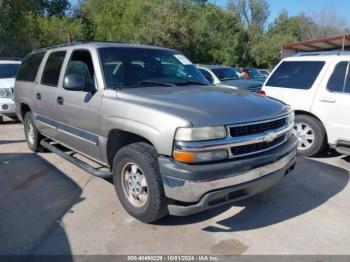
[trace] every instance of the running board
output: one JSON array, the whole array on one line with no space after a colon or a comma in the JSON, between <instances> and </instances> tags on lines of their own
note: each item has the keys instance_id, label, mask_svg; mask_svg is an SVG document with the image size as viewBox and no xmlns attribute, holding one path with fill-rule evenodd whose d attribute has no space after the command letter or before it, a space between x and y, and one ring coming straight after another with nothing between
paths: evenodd
<instances>
[{"instance_id":1,"label":"running board","mask_svg":"<svg viewBox=\"0 0 350 262\"><path fill-rule=\"evenodd\" d=\"M48 139L42 139L40 143L43 147L52 152L58 155L73 164L77 166L94 176L102 178L108 178L112 176L111 172L105 171L101 171L96 169L84 162L70 155L59 149L55 146L51 144L50 144Z\"/></svg>"}]
</instances>

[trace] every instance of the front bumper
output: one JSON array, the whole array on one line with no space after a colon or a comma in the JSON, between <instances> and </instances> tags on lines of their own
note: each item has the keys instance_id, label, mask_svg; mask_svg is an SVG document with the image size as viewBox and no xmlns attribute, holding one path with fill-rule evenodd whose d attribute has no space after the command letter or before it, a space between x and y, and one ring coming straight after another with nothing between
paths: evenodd
<instances>
[{"instance_id":1,"label":"front bumper","mask_svg":"<svg viewBox=\"0 0 350 262\"><path fill-rule=\"evenodd\" d=\"M15 116L16 114L16 109L15 102L10 98L0 98L0 114L8 116Z\"/></svg>"},{"instance_id":2,"label":"front bumper","mask_svg":"<svg viewBox=\"0 0 350 262\"><path fill-rule=\"evenodd\" d=\"M297 144L297 140L293 135L284 145L254 157L250 157L246 159L208 165L187 165L178 163L170 159L160 158L159 161L164 187L165 195L174 202L168 205L169 213L173 215L186 215L190 214L245 198L260 192L274 185L287 173L294 168Z\"/></svg>"}]
</instances>

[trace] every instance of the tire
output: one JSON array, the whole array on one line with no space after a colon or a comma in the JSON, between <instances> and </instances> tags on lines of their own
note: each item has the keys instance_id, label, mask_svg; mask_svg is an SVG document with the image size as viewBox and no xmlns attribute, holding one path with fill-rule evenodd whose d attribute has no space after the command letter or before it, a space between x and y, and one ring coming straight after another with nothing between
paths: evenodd
<instances>
[{"instance_id":1,"label":"tire","mask_svg":"<svg viewBox=\"0 0 350 262\"><path fill-rule=\"evenodd\" d=\"M27 112L25 115L24 120L24 131L27 144L30 150L32 150L34 152L39 152L43 151L43 147L40 145L40 141L41 141L43 137L39 132L36 126L33 116L31 112ZM32 134L29 134L29 128L30 130L32 127Z\"/></svg>"},{"instance_id":2,"label":"tire","mask_svg":"<svg viewBox=\"0 0 350 262\"><path fill-rule=\"evenodd\" d=\"M135 143L124 147L115 155L113 162L113 181L119 200L128 213L140 221L147 223L151 223L156 221L168 214L167 205L167 200L165 196L162 180L159 169L157 157L158 155L154 147L145 143ZM133 189L137 189L142 188L135 194L139 193L138 197L132 197ZM139 187L135 186L139 181ZM139 180L134 177L139 176ZM145 182L147 187L143 187ZM138 168L136 173L136 168Z\"/></svg>"},{"instance_id":3,"label":"tire","mask_svg":"<svg viewBox=\"0 0 350 262\"><path fill-rule=\"evenodd\" d=\"M4 122L3 118L4 117L0 115L0 124Z\"/></svg>"},{"instance_id":4,"label":"tire","mask_svg":"<svg viewBox=\"0 0 350 262\"><path fill-rule=\"evenodd\" d=\"M294 134L298 137L299 141L298 148L298 154L304 156L310 157L315 155L323 151L327 144L327 138L325 130L323 126L320 121L315 118L311 116L305 115L296 115L295 120L294 130ZM305 139L311 145L307 146L303 146ZM313 136L314 138L312 141L311 137ZM306 138L311 138L307 140ZM300 130L304 130L303 132Z\"/></svg>"}]
</instances>

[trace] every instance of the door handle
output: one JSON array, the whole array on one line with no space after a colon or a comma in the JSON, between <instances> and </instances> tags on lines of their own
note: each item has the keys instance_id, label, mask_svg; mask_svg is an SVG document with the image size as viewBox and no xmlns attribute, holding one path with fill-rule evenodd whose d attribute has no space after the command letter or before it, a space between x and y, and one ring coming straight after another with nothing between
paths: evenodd
<instances>
[{"instance_id":1,"label":"door handle","mask_svg":"<svg viewBox=\"0 0 350 262\"><path fill-rule=\"evenodd\" d=\"M39 100L43 99L42 98L41 93L36 93L36 98Z\"/></svg>"},{"instance_id":2,"label":"door handle","mask_svg":"<svg viewBox=\"0 0 350 262\"><path fill-rule=\"evenodd\" d=\"M64 98L62 96L58 96L57 99L57 104L62 105L63 105L64 101Z\"/></svg>"},{"instance_id":3,"label":"door handle","mask_svg":"<svg viewBox=\"0 0 350 262\"><path fill-rule=\"evenodd\" d=\"M326 97L322 97L321 99L320 97L320 102L335 103L336 101L336 99L334 98Z\"/></svg>"}]
</instances>

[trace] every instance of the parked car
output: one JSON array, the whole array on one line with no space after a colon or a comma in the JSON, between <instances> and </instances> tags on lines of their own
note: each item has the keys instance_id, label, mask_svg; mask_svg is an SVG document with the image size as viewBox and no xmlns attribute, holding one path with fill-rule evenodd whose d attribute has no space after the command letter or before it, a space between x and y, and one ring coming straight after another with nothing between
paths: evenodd
<instances>
[{"instance_id":1,"label":"parked car","mask_svg":"<svg viewBox=\"0 0 350 262\"><path fill-rule=\"evenodd\" d=\"M270 75L270 71L267 69L258 69L259 72L263 74L266 78Z\"/></svg>"},{"instance_id":2,"label":"parked car","mask_svg":"<svg viewBox=\"0 0 350 262\"><path fill-rule=\"evenodd\" d=\"M350 117L347 115L350 110L350 74L349 76L350 55L344 55L340 54L332 55L325 55L321 52L319 55L291 57L281 61L271 74L263 88L267 95L281 100L292 106L296 113L296 117L294 131L299 140L298 151L301 155L312 156L322 151L328 145L334 148L341 153L350 154Z\"/></svg>"},{"instance_id":3,"label":"parked car","mask_svg":"<svg viewBox=\"0 0 350 262\"><path fill-rule=\"evenodd\" d=\"M259 93L261 93L262 83L260 82L244 79L241 75L235 68L219 65L197 65L198 68L203 74L210 83L216 85L244 90Z\"/></svg>"},{"instance_id":4,"label":"parked car","mask_svg":"<svg viewBox=\"0 0 350 262\"><path fill-rule=\"evenodd\" d=\"M16 117L15 103L14 101L13 90L15 79L16 74L20 65L20 61L7 59L0 59L0 123L3 122L3 115L11 118Z\"/></svg>"},{"instance_id":5,"label":"parked car","mask_svg":"<svg viewBox=\"0 0 350 262\"><path fill-rule=\"evenodd\" d=\"M30 150L37 152L43 147L54 152L94 175L101 177L113 176L113 180L120 202L131 215L145 222L152 222L169 213L173 215L188 215L253 195L275 184L294 168L297 140L291 133L294 122L294 112L283 103L256 94L212 86L186 57L174 50L156 47L105 42L83 42L37 50L25 57L17 77L15 87L15 99L19 117L24 121L25 136ZM106 167L108 171L97 169L61 150L55 143L61 144Z\"/></svg>"},{"instance_id":6,"label":"parked car","mask_svg":"<svg viewBox=\"0 0 350 262\"><path fill-rule=\"evenodd\" d=\"M249 79L252 80L260 82L263 84L267 78L264 74L263 74L258 70L259 69L246 67L242 69L245 72L249 75Z\"/></svg>"}]
</instances>

